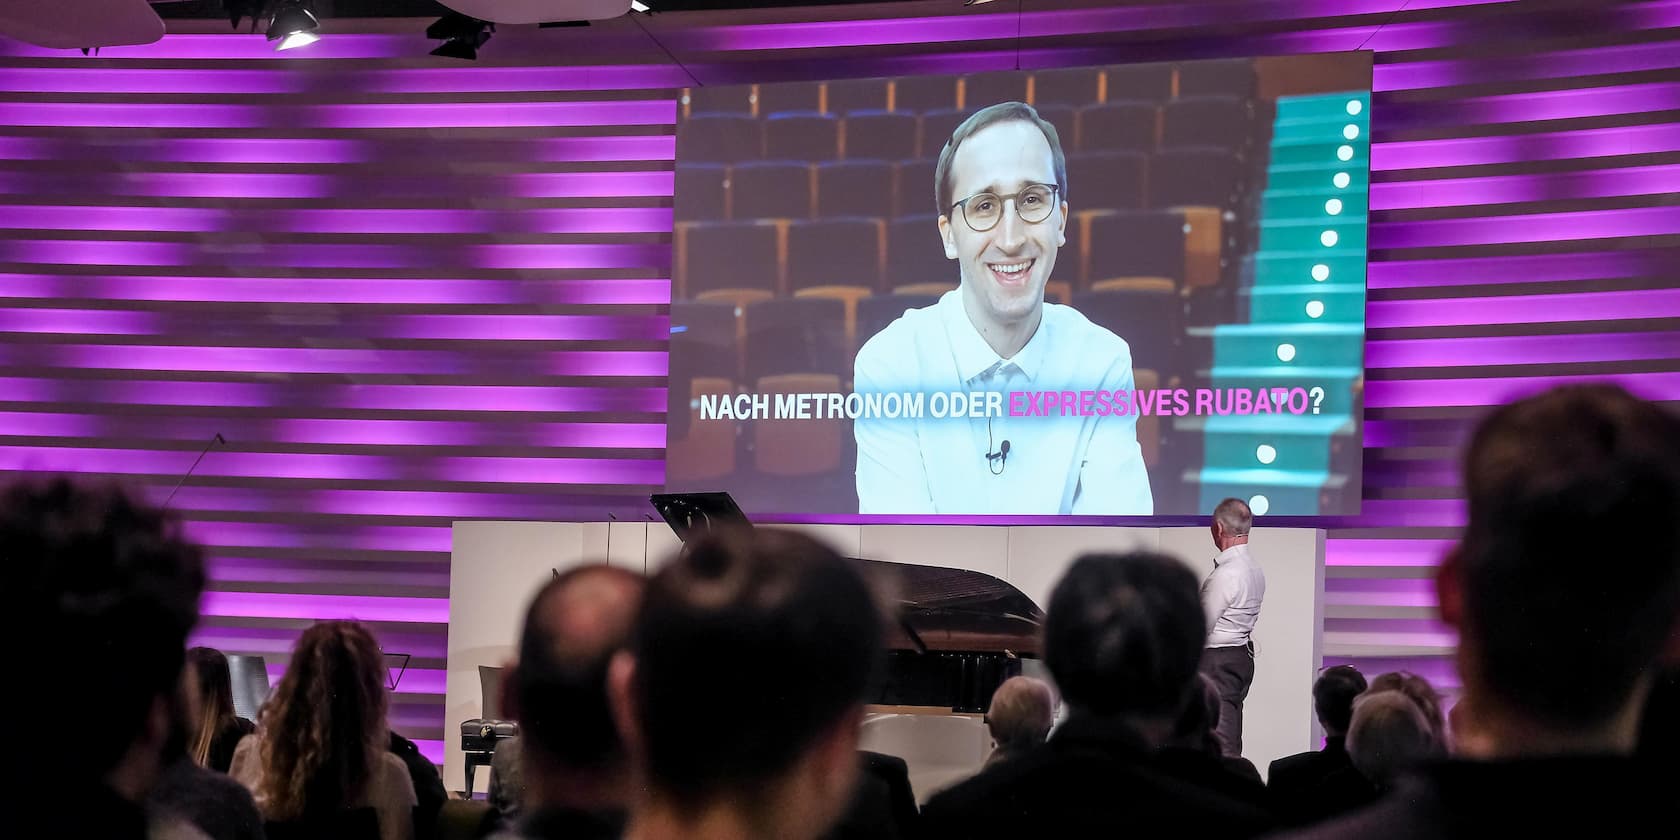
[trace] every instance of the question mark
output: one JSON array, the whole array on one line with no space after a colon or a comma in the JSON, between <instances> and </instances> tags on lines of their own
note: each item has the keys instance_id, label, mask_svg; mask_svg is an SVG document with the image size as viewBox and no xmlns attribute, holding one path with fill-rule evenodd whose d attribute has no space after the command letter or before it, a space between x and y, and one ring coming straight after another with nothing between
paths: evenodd
<instances>
[{"instance_id":1,"label":"question mark","mask_svg":"<svg viewBox=\"0 0 1680 840\"><path fill-rule=\"evenodd\" d=\"M1325 391L1322 387L1314 386L1309 390L1309 394L1313 399L1312 413L1316 415L1320 413L1320 406L1325 397Z\"/></svg>"}]
</instances>

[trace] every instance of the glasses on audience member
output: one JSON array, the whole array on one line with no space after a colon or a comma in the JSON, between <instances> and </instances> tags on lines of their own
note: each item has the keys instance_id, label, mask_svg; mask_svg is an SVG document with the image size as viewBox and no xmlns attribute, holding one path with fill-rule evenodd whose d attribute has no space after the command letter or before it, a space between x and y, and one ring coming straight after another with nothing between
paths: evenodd
<instances>
[{"instance_id":1,"label":"glasses on audience member","mask_svg":"<svg viewBox=\"0 0 1680 840\"><path fill-rule=\"evenodd\" d=\"M1033 184L1016 193L1001 195L989 191L977 193L954 203L952 208L960 210L966 224L976 232L986 232L995 227L1002 218L1006 202L1013 202L1017 213L1024 222L1034 224L1042 222L1049 217L1057 205L1058 185Z\"/></svg>"}]
</instances>

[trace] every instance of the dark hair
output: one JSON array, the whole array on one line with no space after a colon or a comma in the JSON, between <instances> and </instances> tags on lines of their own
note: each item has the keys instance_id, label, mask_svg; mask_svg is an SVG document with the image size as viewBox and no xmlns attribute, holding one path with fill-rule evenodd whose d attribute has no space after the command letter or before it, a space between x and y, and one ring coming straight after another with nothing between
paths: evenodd
<instances>
[{"instance_id":1,"label":"dark hair","mask_svg":"<svg viewBox=\"0 0 1680 840\"><path fill-rule=\"evenodd\" d=\"M1221 718L1221 703L1217 687L1205 674L1198 673L1193 682L1192 688L1185 700L1173 728L1170 746L1198 751L1213 756L1221 756L1222 749L1216 730Z\"/></svg>"},{"instance_id":2,"label":"dark hair","mask_svg":"<svg viewBox=\"0 0 1680 840\"><path fill-rule=\"evenodd\" d=\"M1315 711L1320 722L1328 734L1345 736L1352 718L1354 699L1369 688L1366 679L1357 668L1349 665L1340 665L1325 669L1315 682L1312 689Z\"/></svg>"},{"instance_id":3,"label":"dark hair","mask_svg":"<svg viewBox=\"0 0 1680 840\"><path fill-rule=\"evenodd\" d=\"M225 655L216 649L205 647L193 647L187 653L187 661L192 670L191 689L195 692L198 718L193 727L187 749L194 762L201 766L208 766L212 747L218 735L235 725L237 717L233 700L230 667Z\"/></svg>"},{"instance_id":4,"label":"dark hair","mask_svg":"<svg viewBox=\"0 0 1680 840\"><path fill-rule=\"evenodd\" d=\"M1396 671L1380 674L1370 680L1369 691L1373 693L1383 691L1398 691L1413 701L1428 722L1436 739L1444 744L1446 740L1446 722L1441 695L1425 677L1406 671Z\"/></svg>"},{"instance_id":5,"label":"dark hair","mask_svg":"<svg viewBox=\"0 0 1680 840\"><path fill-rule=\"evenodd\" d=\"M1463 463L1469 515L1459 552L1465 644L1475 644L1477 676L1497 699L1551 724L1574 726L1602 723L1625 703L1639 676L1654 663L1680 612L1680 533L1674 526L1680 507L1680 417L1609 384L1563 387L1501 407L1479 424Z\"/></svg>"},{"instance_id":6,"label":"dark hair","mask_svg":"<svg viewBox=\"0 0 1680 840\"><path fill-rule=\"evenodd\" d=\"M882 656L884 621L870 589L853 565L810 537L792 532L760 529L715 533L690 543L685 551L650 579L631 645L637 665L632 695L642 733L650 782L682 807L694 807L720 793L749 793L791 767L806 749L864 701Z\"/></svg>"},{"instance_id":7,"label":"dark hair","mask_svg":"<svg viewBox=\"0 0 1680 840\"><path fill-rule=\"evenodd\" d=\"M994 124L1010 121L1020 121L1032 124L1044 134L1051 150L1053 167L1061 201L1067 201L1068 185L1066 160L1056 127L1041 117L1032 106L1022 102L1013 101L995 104L977 111L958 125L944 145L937 159L935 174L936 214L943 216L949 215L955 200L951 171L957 149L969 137Z\"/></svg>"},{"instance_id":8,"label":"dark hair","mask_svg":"<svg viewBox=\"0 0 1680 840\"><path fill-rule=\"evenodd\" d=\"M1347 736L1347 748L1350 759L1362 776L1381 789L1390 789L1399 776L1443 754L1444 748L1422 709L1406 694L1397 690L1379 690L1365 693L1358 698Z\"/></svg>"},{"instance_id":9,"label":"dark hair","mask_svg":"<svg viewBox=\"0 0 1680 840\"><path fill-rule=\"evenodd\" d=\"M183 537L178 520L110 486L82 486L63 478L19 482L0 491L0 556L6 565L5 610L12 640L46 639L66 655L38 656L32 665L39 685L52 689L54 717L76 723L55 734L53 748L36 753L55 771L74 778L97 778L112 768L141 732L151 704L160 694L176 698L187 636L196 621L204 577L201 550Z\"/></svg>"},{"instance_id":10,"label":"dark hair","mask_svg":"<svg viewBox=\"0 0 1680 840\"><path fill-rule=\"evenodd\" d=\"M1100 715L1177 716L1195 677L1207 634L1195 576L1179 560L1151 551L1122 554L1095 554L1079 557L1052 593L1045 625L1045 661L1065 699L1074 709Z\"/></svg>"},{"instance_id":11,"label":"dark hair","mask_svg":"<svg viewBox=\"0 0 1680 840\"><path fill-rule=\"evenodd\" d=\"M520 638L519 659L510 688L516 698L524 748L538 750L557 761L577 767L606 767L622 759L622 745L613 721L606 686L606 676L612 656L626 645L644 583L641 575L602 564L574 568L549 580L530 601Z\"/></svg>"},{"instance_id":12,"label":"dark hair","mask_svg":"<svg viewBox=\"0 0 1680 840\"><path fill-rule=\"evenodd\" d=\"M356 621L323 621L310 626L298 639L285 673L261 713L262 776L259 785L268 819L287 821L341 810L362 797L389 745L386 711L388 702L382 655L375 638Z\"/></svg>"}]
</instances>

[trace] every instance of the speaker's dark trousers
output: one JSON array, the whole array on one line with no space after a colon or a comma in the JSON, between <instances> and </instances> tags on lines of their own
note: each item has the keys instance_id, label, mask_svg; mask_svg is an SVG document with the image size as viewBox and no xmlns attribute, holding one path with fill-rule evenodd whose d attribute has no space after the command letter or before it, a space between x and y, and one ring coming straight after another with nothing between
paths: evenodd
<instances>
[{"instance_id":1,"label":"speaker's dark trousers","mask_svg":"<svg viewBox=\"0 0 1680 840\"><path fill-rule=\"evenodd\" d=\"M1241 646L1206 648L1198 669L1213 682L1219 694L1221 710L1216 732L1225 755L1240 756L1242 749L1242 727L1243 705L1254 678L1254 658L1252 642Z\"/></svg>"}]
</instances>

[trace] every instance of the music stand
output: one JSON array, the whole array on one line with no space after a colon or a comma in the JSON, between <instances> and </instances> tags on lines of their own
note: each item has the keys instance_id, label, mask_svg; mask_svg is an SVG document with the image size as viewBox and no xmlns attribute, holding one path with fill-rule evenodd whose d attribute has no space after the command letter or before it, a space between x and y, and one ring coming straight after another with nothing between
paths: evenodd
<instances>
[{"instance_id":1,"label":"music stand","mask_svg":"<svg viewBox=\"0 0 1680 840\"><path fill-rule=\"evenodd\" d=\"M396 652L381 652L387 672L389 690L395 691L411 659L411 654Z\"/></svg>"},{"instance_id":2,"label":"music stand","mask_svg":"<svg viewBox=\"0 0 1680 840\"><path fill-rule=\"evenodd\" d=\"M258 719L262 705L266 702L270 692L270 686L264 657L259 655L227 655L232 685L233 702L237 716L254 721Z\"/></svg>"},{"instance_id":3,"label":"music stand","mask_svg":"<svg viewBox=\"0 0 1680 840\"><path fill-rule=\"evenodd\" d=\"M698 492L691 493L654 494L650 496L651 504L677 536L685 543L692 537L701 536L715 529L728 528L752 528L751 522L727 492Z\"/></svg>"}]
</instances>

